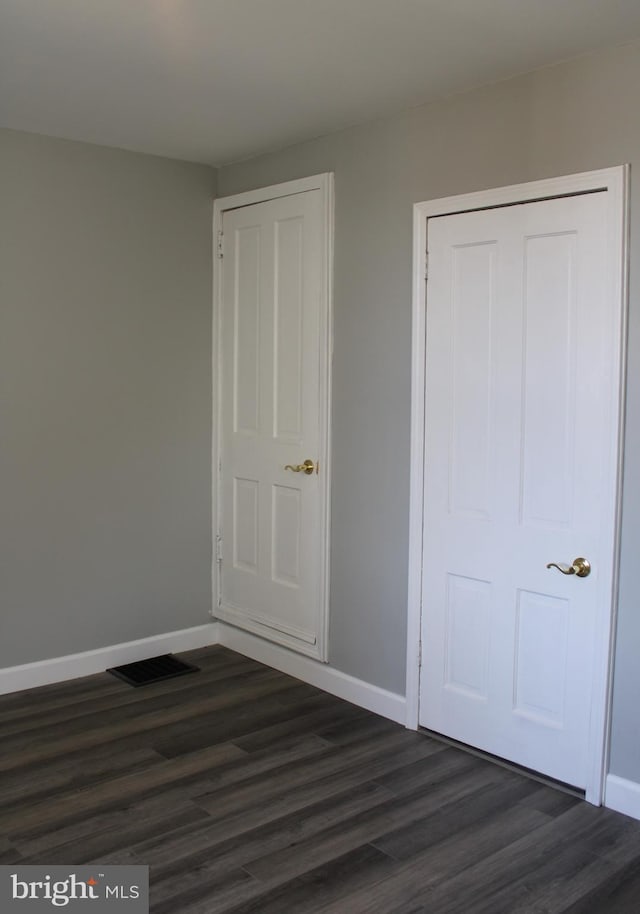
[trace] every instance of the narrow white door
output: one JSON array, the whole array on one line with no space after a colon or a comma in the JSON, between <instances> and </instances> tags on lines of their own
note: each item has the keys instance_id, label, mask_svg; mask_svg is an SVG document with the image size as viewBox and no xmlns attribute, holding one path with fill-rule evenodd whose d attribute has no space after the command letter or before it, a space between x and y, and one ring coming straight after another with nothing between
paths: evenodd
<instances>
[{"instance_id":1,"label":"narrow white door","mask_svg":"<svg viewBox=\"0 0 640 914\"><path fill-rule=\"evenodd\" d=\"M605 192L432 218L428 225L428 251L422 656L419 724L577 787L586 787L598 600L611 600L598 583L610 575L613 558L612 504L616 446L612 416L616 314L605 294ZM555 561L570 566L580 556L592 563L589 576L566 575L546 565Z\"/></svg>"},{"instance_id":2,"label":"narrow white door","mask_svg":"<svg viewBox=\"0 0 640 914\"><path fill-rule=\"evenodd\" d=\"M218 552L220 618L299 651L323 659L322 636L325 606L322 573L325 532L321 500L325 469L319 462L325 405L321 401L321 346L326 338L321 327L323 304L323 211L321 191L312 190L224 212L223 223L224 243L221 314L221 511ZM312 472L297 469L307 461Z\"/></svg>"}]
</instances>

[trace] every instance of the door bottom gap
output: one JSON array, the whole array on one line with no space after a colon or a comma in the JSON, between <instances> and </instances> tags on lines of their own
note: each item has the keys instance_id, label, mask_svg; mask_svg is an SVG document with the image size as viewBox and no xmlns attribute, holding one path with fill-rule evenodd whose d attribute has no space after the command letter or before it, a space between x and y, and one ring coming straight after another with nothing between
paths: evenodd
<instances>
[{"instance_id":1,"label":"door bottom gap","mask_svg":"<svg viewBox=\"0 0 640 914\"><path fill-rule=\"evenodd\" d=\"M544 785L581 799L585 799L585 791L574 786L542 774L534 770L506 760L501 757L469 745L432 730L421 726L419 732L429 737L466 752L479 758L489 761L506 769L522 775L538 782Z\"/></svg>"}]
</instances>

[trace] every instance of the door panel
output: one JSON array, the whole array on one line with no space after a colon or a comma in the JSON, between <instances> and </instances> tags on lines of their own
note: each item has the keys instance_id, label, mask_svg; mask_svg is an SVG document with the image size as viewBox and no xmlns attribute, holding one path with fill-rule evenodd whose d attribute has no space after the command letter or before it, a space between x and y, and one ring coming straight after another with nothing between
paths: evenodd
<instances>
[{"instance_id":1,"label":"door panel","mask_svg":"<svg viewBox=\"0 0 640 914\"><path fill-rule=\"evenodd\" d=\"M612 374L609 364L614 323L607 305L600 254L606 245L605 192L433 218L428 224L429 276L427 288L427 326L422 655L420 706L420 725L582 788L587 784L587 759L599 568L612 562L611 534L602 518L608 518ZM589 557L593 569L589 577L566 576L545 567L551 561L571 563L576 556Z\"/></svg>"},{"instance_id":2,"label":"door panel","mask_svg":"<svg viewBox=\"0 0 640 914\"><path fill-rule=\"evenodd\" d=\"M488 696L489 622L491 587L489 582L448 573L446 589L446 647L444 682L447 688L468 696L485 700Z\"/></svg>"},{"instance_id":3,"label":"door panel","mask_svg":"<svg viewBox=\"0 0 640 914\"><path fill-rule=\"evenodd\" d=\"M494 304L496 253L496 244L464 245L453 250L452 279L452 347L451 358L452 408L456 418L452 424L453 437L451 443L449 491L450 509L452 513L487 518L489 509L489 462L491 439L491 317ZM464 416L464 421L457 421Z\"/></svg>"},{"instance_id":4,"label":"door panel","mask_svg":"<svg viewBox=\"0 0 640 914\"><path fill-rule=\"evenodd\" d=\"M284 442L300 444L304 429L302 395L304 380L303 321L300 305L302 298L304 225L302 216L275 223L275 253L276 263L275 282L277 293L274 297L274 336L275 392L273 421L275 438Z\"/></svg>"},{"instance_id":5,"label":"door panel","mask_svg":"<svg viewBox=\"0 0 640 914\"><path fill-rule=\"evenodd\" d=\"M320 388L322 297L323 208L321 192L314 190L224 212L224 257L222 262L221 357L222 362L221 497L220 618L313 656L320 656L324 608L320 578L324 531L321 521L321 479L317 471L309 475L284 469L288 465L296 467L306 459L318 460L324 411Z\"/></svg>"},{"instance_id":6,"label":"door panel","mask_svg":"<svg viewBox=\"0 0 640 914\"><path fill-rule=\"evenodd\" d=\"M525 524L571 524L570 510L574 459L573 422L575 403L575 352L573 332L576 322L576 289L574 280L576 268L576 233L526 237L524 247L524 367L523 414L524 446L522 520ZM540 385L540 367L544 365L545 383Z\"/></svg>"},{"instance_id":7,"label":"door panel","mask_svg":"<svg viewBox=\"0 0 640 914\"><path fill-rule=\"evenodd\" d=\"M564 719L565 678L567 662L569 601L552 596L519 590L517 594L514 676L514 712L552 726L561 726Z\"/></svg>"},{"instance_id":8,"label":"door panel","mask_svg":"<svg viewBox=\"0 0 640 914\"><path fill-rule=\"evenodd\" d=\"M232 335L234 423L233 429L235 434L258 435L259 429L260 379L259 375L260 305L260 235L258 226L237 229L233 253L237 272L237 287L234 291L232 302L233 312Z\"/></svg>"}]
</instances>

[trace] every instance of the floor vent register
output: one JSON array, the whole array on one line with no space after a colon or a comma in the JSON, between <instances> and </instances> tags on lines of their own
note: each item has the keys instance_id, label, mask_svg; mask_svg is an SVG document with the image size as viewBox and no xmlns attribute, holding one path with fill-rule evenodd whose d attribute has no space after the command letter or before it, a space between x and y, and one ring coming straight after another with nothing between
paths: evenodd
<instances>
[{"instance_id":1,"label":"floor vent register","mask_svg":"<svg viewBox=\"0 0 640 914\"><path fill-rule=\"evenodd\" d=\"M135 687L143 686L190 673L199 671L199 667L185 662L170 654L160 656L123 665L107 669L107 672Z\"/></svg>"}]
</instances>

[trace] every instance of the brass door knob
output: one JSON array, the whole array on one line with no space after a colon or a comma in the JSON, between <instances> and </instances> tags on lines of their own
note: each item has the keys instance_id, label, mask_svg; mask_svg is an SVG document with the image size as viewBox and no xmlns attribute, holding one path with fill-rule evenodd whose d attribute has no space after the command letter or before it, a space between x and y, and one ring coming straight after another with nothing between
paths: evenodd
<instances>
[{"instance_id":1,"label":"brass door knob","mask_svg":"<svg viewBox=\"0 0 640 914\"><path fill-rule=\"evenodd\" d=\"M314 471L318 473L318 466L312 459L306 459L302 464L294 465L285 465L284 470L290 470L297 473L303 472L307 475L311 475Z\"/></svg>"},{"instance_id":2,"label":"brass door knob","mask_svg":"<svg viewBox=\"0 0 640 914\"><path fill-rule=\"evenodd\" d=\"M573 562L571 566L563 563L549 563L546 565L547 569L554 567L559 570L562 574L569 575L575 575L578 577L587 577L591 571L591 566L588 560L582 557L577 557Z\"/></svg>"}]
</instances>

